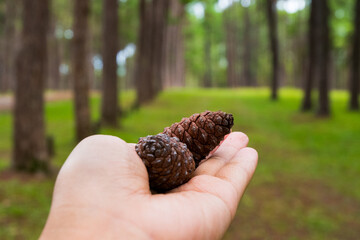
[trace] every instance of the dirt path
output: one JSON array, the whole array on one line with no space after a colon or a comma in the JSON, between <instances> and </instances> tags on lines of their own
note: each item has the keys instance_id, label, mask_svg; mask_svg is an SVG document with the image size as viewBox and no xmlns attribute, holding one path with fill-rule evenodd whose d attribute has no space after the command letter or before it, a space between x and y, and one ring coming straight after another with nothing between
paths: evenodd
<instances>
[{"instance_id":1,"label":"dirt path","mask_svg":"<svg viewBox=\"0 0 360 240\"><path fill-rule=\"evenodd\" d=\"M223 240L238 239L274 239L278 240L287 239L342 239L346 240L359 239L360 233L360 202L335 190L330 186L318 180L312 179L304 179L294 178L290 176L281 176L273 182L264 183L250 187L238 210L238 213Z\"/></svg>"},{"instance_id":2,"label":"dirt path","mask_svg":"<svg viewBox=\"0 0 360 240\"><path fill-rule=\"evenodd\" d=\"M50 102L66 100L72 99L73 93L72 95L72 91L67 90L65 91L54 91L48 92L45 94L45 98L46 102ZM0 96L0 112L3 111L7 111L12 109L13 108L14 102L13 95L2 95L4 96Z\"/></svg>"}]
</instances>

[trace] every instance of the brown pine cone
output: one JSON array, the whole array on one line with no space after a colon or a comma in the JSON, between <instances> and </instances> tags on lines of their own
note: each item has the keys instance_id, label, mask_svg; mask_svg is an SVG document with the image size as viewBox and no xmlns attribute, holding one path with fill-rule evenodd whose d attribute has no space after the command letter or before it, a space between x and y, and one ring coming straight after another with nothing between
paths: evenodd
<instances>
[{"instance_id":1,"label":"brown pine cone","mask_svg":"<svg viewBox=\"0 0 360 240\"><path fill-rule=\"evenodd\" d=\"M215 112L207 111L199 114L194 114L188 118L184 118L179 122L172 125L164 129L163 133L168 135L172 137L178 137L180 141L186 144L193 155L197 167L200 162L203 159L221 142L226 134L230 133L231 128L233 125L233 115L220 111Z\"/></svg>"},{"instance_id":2,"label":"brown pine cone","mask_svg":"<svg viewBox=\"0 0 360 240\"><path fill-rule=\"evenodd\" d=\"M192 154L184 143L180 142L178 138L169 136L164 134L157 134L157 135L140 138L139 142L135 145L135 150L142 160L146 167L149 175L150 188L159 191L166 191L175 188L189 180L195 168L195 163Z\"/></svg>"}]
</instances>

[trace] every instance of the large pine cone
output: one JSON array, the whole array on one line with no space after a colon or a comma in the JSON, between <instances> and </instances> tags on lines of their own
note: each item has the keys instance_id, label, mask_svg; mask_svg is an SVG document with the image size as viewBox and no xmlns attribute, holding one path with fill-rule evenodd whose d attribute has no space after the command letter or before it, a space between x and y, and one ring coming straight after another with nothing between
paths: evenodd
<instances>
[{"instance_id":1,"label":"large pine cone","mask_svg":"<svg viewBox=\"0 0 360 240\"><path fill-rule=\"evenodd\" d=\"M178 138L169 136L164 134L159 134L157 135L144 137L139 140L135 147L136 152L140 156L148 171L151 190L152 189L159 191L166 191L174 188L188 181L195 169L195 163L192 154L184 143L180 142Z\"/></svg>"},{"instance_id":2,"label":"large pine cone","mask_svg":"<svg viewBox=\"0 0 360 240\"><path fill-rule=\"evenodd\" d=\"M231 129L233 125L233 115L220 111L215 112L207 111L199 114L194 114L188 118L183 118L180 123L175 123L169 127L164 129L163 133L169 136L179 138L181 142L185 143L193 155L197 167L200 162L203 159L221 142L226 134L230 133Z\"/></svg>"}]
</instances>

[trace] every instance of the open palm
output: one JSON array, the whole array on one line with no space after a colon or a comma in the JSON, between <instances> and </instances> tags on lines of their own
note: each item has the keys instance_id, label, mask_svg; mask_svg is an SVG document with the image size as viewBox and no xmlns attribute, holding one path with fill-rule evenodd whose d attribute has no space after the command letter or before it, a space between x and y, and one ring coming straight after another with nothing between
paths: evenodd
<instances>
[{"instance_id":1,"label":"open palm","mask_svg":"<svg viewBox=\"0 0 360 240\"><path fill-rule=\"evenodd\" d=\"M82 141L73 151L62 168L56 181L52 205L49 217L42 234L42 239L107 239L218 239L224 234L235 214L238 203L255 170L257 162L257 154L255 150L246 147L248 140L247 136L238 132L232 132L208 160L200 165L196 170L193 178L187 183L165 194L158 194L152 195L149 188L148 177L145 166L134 150L134 144L129 144L116 137L99 135L90 137Z\"/></svg>"}]
</instances>

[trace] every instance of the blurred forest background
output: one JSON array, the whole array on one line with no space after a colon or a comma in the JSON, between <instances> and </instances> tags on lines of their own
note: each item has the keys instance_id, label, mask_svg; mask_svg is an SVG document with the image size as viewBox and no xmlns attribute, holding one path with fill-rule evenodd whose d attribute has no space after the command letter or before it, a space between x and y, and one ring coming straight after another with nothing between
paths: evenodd
<instances>
[{"instance_id":1,"label":"blurred forest background","mask_svg":"<svg viewBox=\"0 0 360 240\"><path fill-rule=\"evenodd\" d=\"M360 235L360 116L359 108L360 70L360 0L102 0L0 0L0 239L37 239L45 222L51 202L51 195L57 172L73 148L81 139L96 133L116 135L129 142L137 142L139 137L160 132L168 125L194 113L206 110L221 110L233 113L235 118L234 131L244 131L250 138L250 146L258 149L260 158L258 169L241 203L234 221L224 239L358 239Z\"/></svg>"}]
</instances>

